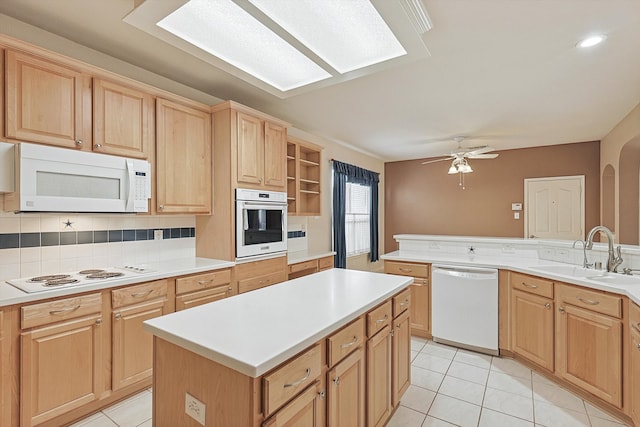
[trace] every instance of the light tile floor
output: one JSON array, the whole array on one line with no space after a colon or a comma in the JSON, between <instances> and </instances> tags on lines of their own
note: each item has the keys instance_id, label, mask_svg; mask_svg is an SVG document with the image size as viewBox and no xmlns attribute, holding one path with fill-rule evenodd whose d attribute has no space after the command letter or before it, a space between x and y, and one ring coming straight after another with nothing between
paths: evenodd
<instances>
[{"instance_id":1,"label":"light tile floor","mask_svg":"<svg viewBox=\"0 0 640 427\"><path fill-rule=\"evenodd\" d=\"M443 345L413 336L411 344L412 354L412 384L403 397L400 406L388 423L386 427L444 427L449 426L506 427L621 427L626 425L611 417L590 404L517 362L510 359L493 357ZM72 427L151 427L151 391L147 390L76 423Z\"/></svg>"}]
</instances>

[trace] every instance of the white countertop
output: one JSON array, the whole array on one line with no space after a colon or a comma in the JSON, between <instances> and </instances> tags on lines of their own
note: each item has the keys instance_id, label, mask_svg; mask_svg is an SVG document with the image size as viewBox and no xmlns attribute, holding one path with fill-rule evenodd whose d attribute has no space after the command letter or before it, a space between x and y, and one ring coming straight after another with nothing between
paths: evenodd
<instances>
[{"instance_id":1,"label":"white countertop","mask_svg":"<svg viewBox=\"0 0 640 427\"><path fill-rule=\"evenodd\" d=\"M288 261L289 265L310 260L322 258L328 256L333 256L337 253L333 251L319 252L312 251L306 250L299 251L292 251L287 253Z\"/></svg>"},{"instance_id":2,"label":"white countertop","mask_svg":"<svg viewBox=\"0 0 640 427\"><path fill-rule=\"evenodd\" d=\"M413 278L352 270L332 269L250 292L146 321L144 329L163 339L213 361L220 363L251 377L258 377L356 318L408 286Z\"/></svg>"},{"instance_id":3,"label":"white countertop","mask_svg":"<svg viewBox=\"0 0 640 427\"><path fill-rule=\"evenodd\" d=\"M235 262L195 257L146 264L147 268L153 272L134 276L128 276L124 278L117 278L84 285L72 286L32 293L26 293L4 282L0 283L0 307L52 298L127 285L178 276L225 268L234 266Z\"/></svg>"},{"instance_id":4,"label":"white countertop","mask_svg":"<svg viewBox=\"0 0 640 427\"><path fill-rule=\"evenodd\" d=\"M526 258L501 256L458 254L453 253L431 252L395 251L381 256L382 260L416 262L439 264L449 264L506 269L574 284L628 296L631 300L640 305L640 284L630 285L626 284L604 283L584 278L549 272L539 269L541 267L555 265L571 265L568 264L535 258Z\"/></svg>"}]
</instances>

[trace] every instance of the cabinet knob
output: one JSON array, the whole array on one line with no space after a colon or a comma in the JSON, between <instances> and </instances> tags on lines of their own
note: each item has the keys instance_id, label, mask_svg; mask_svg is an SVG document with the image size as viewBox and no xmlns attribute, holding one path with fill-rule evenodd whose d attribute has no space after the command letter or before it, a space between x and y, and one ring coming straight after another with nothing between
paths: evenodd
<instances>
[{"instance_id":1,"label":"cabinet knob","mask_svg":"<svg viewBox=\"0 0 640 427\"><path fill-rule=\"evenodd\" d=\"M84 142L80 139L77 139L75 142L75 143L77 146L81 146L83 143Z\"/></svg>"},{"instance_id":2,"label":"cabinet knob","mask_svg":"<svg viewBox=\"0 0 640 427\"><path fill-rule=\"evenodd\" d=\"M94 148L98 150L100 150L102 148L102 144L97 143L97 144L94 145Z\"/></svg>"},{"instance_id":3,"label":"cabinet knob","mask_svg":"<svg viewBox=\"0 0 640 427\"><path fill-rule=\"evenodd\" d=\"M550 309L551 308L551 304L547 302L545 305L546 310L547 309Z\"/></svg>"},{"instance_id":4,"label":"cabinet knob","mask_svg":"<svg viewBox=\"0 0 640 427\"><path fill-rule=\"evenodd\" d=\"M319 397L322 401L325 398L326 394L325 390L321 390L318 394Z\"/></svg>"},{"instance_id":5,"label":"cabinet knob","mask_svg":"<svg viewBox=\"0 0 640 427\"><path fill-rule=\"evenodd\" d=\"M122 317L123 316L119 313L118 313L114 316L115 320L120 320Z\"/></svg>"},{"instance_id":6,"label":"cabinet knob","mask_svg":"<svg viewBox=\"0 0 640 427\"><path fill-rule=\"evenodd\" d=\"M96 319L96 325L101 325L102 323L102 319L100 318L98 319Z\"/></svg>"},{"instance_id":7,"label":"cabinet knob","mask_svg":"<svg viewBox=\"0 0 640 427\"><path fill-rule=\"evenodd\" d=\"M637 345L637 349L640 350L640 343L638 344Z\"/></svg>"},{"instance_id":8,"label":"cabinet knob","mask_svg":"<svg viewBox=\"0 0 640 427\"><path fill-rule=\"evenodd\" d=\"M559 312L563 314L565 313L565 308L561 306L561 307L558 308Z\"/></svg>"},{"instance_id":9,"label":"cabinet knob","mask_svg":"<svg viewBox=\"0 0 640 427\"><path fill-rule=\"evenodd\" d=\"M338 377L337 377L333 379L333 383L337 386L338 386L340 382L340 378Z\"/></svg>"},{"instance_id":10,"label":"cabinet knob","mask_svg":"<svg viewBox=\"0 0 640 427\"><path fill-rule=\"evenodd\" d=\"M164 205L160 205L159 208L159 210L164 210Z\"/></svg>"}]
</instances>

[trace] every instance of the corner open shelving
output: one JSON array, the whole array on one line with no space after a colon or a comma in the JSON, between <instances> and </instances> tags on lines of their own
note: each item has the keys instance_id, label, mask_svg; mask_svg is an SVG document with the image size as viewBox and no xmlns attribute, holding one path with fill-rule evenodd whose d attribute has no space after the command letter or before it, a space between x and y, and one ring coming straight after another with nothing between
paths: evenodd
<instances>
[{"instance_id":1,"label":"corner open shelving","mask_svg":"<svg viewBox=\"0 0 640 427\"><path fill-rule=\"evenodd\" d=\"M321 158L322 148L310 143L290 137L288 137L287 148L287 189L288 211L288 215L313 216L320 216L321 212Z\"/></svg>"}]
</instances>

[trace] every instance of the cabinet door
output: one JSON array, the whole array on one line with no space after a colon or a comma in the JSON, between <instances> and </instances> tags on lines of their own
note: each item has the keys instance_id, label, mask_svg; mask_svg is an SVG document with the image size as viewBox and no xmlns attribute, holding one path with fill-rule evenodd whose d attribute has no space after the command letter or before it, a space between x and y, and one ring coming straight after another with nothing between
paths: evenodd
<instances>
[{"instance_id":1,"label":"cabinet door","mask_svg":"<svg viewBox=\"0 0 640 427\"><path fill-rule=\"evenodd\" d=\"M158 99L156 104L157 114L156 122L157 132L156 146L157 156L156 180L157 184L156 198L157 210L161 213L178 213L207 214L211 213L212 190L211 169L211 117L209 113L163 99Z\"/></svg>"},{"instance_id":2,"label":"cabinet door","mask_svg":"<svg viewBox=\"0 0 640 427\"><path fill-rule=\"evenodd\" d=\"M360 348L354 352L327 373L327 402L328 406L327 411L327 423L328 427L365 427L365 364L363 356L363 350Z\"/></svg>"},{"instance_id":3,"label":"cabinet door","mask_svg":"<svg viewBox=\"0 0 640 427\"><path fill-rule=\"evenodd\" d=\"M384 426L392 410L392 401L391 397L392 391L391 373L392 369L391 357L392 351L392 339L389 326L386 326L367 342L367 426L375 427Z\"/></svg>"},{"instance_id":4,"label":"cabinet door","mask_svg":"<svg viewBox=\"0 0 640 427\"><path fill-rule=\"evenodd\" d=\"M153 96L147 93L112 82L96 78L93 82L93 130L94 134L92 150L114 155L146 159L149 155L153 139L154 115Z\"/></svg>"},{"instance_id":5,"label":"cabinet door","mask_svg":"<svg viewBox=\"0 0 640 427\"><path fill-rule=\"evenodd\" d=\"M23 53L6 50L6 136L18 140L91 150L91 80L89 76L74 69Z\"/></svg>"},{"instance_id":6,"label":"cabinet door","mask_svg":"<svg viewBox=\"0 0 640 427\"><path fill-rule=\"evenodd\" d=\"M263 423L263 427L320 427L321 413L321 406L319 394L319 381L310 386L301 394L277 412L265 422Z\"/></svg>"},{"instance_id":7,"label":"cabinet door","mask_svg":"<svg viewBox=\"0 0 640 427\"><path fill-rule=\"evenodd\" d=\"M630 414L637 426L640 425L640 331L634 324L631 327L630 354L630 390L631 394L630 403L631 403Z\"/></svg>"},{"instance_id":8,"label":"cabinet door","mask_svg":"<svg viewBox=\"0 0 640 427\"><path fill-rule=\"evenodd\" d=\"M622 326L620 321L601 314L575 307L568 304L564 304L558 308L559 314L556 319L556 372L559 376L604 400L620 408L622 403L622 380Z\"/></svg>"},{"instance_id":9,"label":"cabinet door","mask_svg":"<svg viewBox=\"0 0 640 427\"><path fill-rule=\"evenodd\" d=\"M541 366L551 371L554 369L554 313L552 300L528 293L513 289L511 299L511 316L512 350L516 353Z\"/></svg>"},{"instance_id":10,"label":"cabinet door","mask_svg":"<svg viewBox=\"0 0 640 427\"><path fill-rule=\"evenodd\" d=\"M414 284L410 285L411 293L410 320L411 318L411 333L417 336L426 337L430 337L430 299L429 280L424 278L415 278Z\"/></svg>"},{"instance_id":11,"label":"cabinet door","mask_svg":"<svg viewBox=\"0 0 640 427\"><path fill-rule=\"evenodd\" d=\"M264 137L262 121L252 116L238 112L237 115L237 182L262 185L264 174Z\"/></svg>"},{"instance_id":12,"label":"cabinet door","mask_svg":"<svg viewBox=\"0 0 640 427\"><path fill-rule=\"evenodd\" d=\"M116 390L151 376L153 361L153 335L144 331L142 323L147 320L163 315L166 300L162 299L119 309L113 313L112 326L113 351L112 358L112 390Z\"/></svg>"},{"instance_id":13,"label":"cabinet door","mask_svg":"<svg viewBox=\"0 0 640 427\"><path fill-rule=\"evenodd\" d=\"M410 344L411 337L409 311L405 311L393 321L392 348L393 346L392 363L392 404L394 408L399 404L402 396L408 388L410 384L410 364L411 355Z\"/></svg>"},{"instance_id":14,"label":"cabinet door","mask_svg":"<svg viewBox=\"0 0 640 427\"><path fill-rule=\"evenodd\" d=\"M97 314L35 329L21 335L21 377L20 398L21 426L36 425L97 399L101 389L102 350L101 345L101 316Z\"/></svg>"},{"instance_id":15,"label":"cabinet door","mask_svg":"<svg viewBox=\"0 0 640 427\"><path fill-rule=\"evenodd\" d=\"M287 145L286 138L286 128L267 122L265 123L264 152L264 185L274 190L284 191L286 182L286 158L287 154L286 149Z\"/></svg>"}]
</instances>

